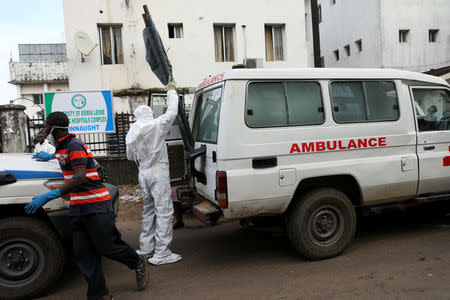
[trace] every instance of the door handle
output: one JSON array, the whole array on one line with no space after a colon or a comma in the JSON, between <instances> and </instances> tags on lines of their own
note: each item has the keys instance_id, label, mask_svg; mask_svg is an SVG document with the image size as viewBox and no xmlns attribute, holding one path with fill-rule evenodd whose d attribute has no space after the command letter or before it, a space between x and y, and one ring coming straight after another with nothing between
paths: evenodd
<instances>
[{"instance_id":1,"label":"door handle","mask_svg":"<svg viewBox=\"0 0 450 300\"><path fill-rule=\"evenodd\" d=\"M253 168L258 169L274 167L278 166L277 165L277 158L275 157L266 157L264 158L256 158L252 160L252 164Z\"/></svg>"},{"instance_id":2,"label":"door handle","mask_svg":"<svg viewBox=\"0 0 450 300\"><path fill-rule=\"evenodd\" d=\"M435 146L424 146L424 150L427 151L436 149L435 148Z\"/></svg>"}]
</instances>

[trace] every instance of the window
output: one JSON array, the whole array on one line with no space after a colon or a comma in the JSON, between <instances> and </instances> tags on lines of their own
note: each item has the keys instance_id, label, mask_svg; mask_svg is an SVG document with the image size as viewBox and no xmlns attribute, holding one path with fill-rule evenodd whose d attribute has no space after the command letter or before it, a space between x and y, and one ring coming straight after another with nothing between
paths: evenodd
<instances>
[{"instance_id":1,"label":"window","mask_svg":"<svg viewBox=\"0 0 450 300\"><path fill-rule=\"evenodd\" d=\"M345 53L347 57L350 56L350 45L345 45L347 46L344 46Z\"/></svg>"},{"instance_id":2,"label":"window","mask_svg":"<svg viewBox=\"0 0 450 300\"><path fill-rule=\"evenodd\" d=\"M194 132L194 136L196 141L209 143L217 143L220 108L221 99L222 91L221 87L203 93L198 96L196 112L195 117Z\"/></svg>"},{"instance_id":3,"label":"window","mask_svg":"<svg viewBox=\"0 0 450 300\"><path fill-rule=\"evenodd\" d=\"M437 131L450 130L450 91L443 89L437 89L413 88L412 90L415 103L416 115L418 121L419 131Z\"/></svg>"},{"instance_id":4,"label":"window","mask_svg":"<svg viewBox=\"0 0 450 300\"><path fill-rule=\"evenodd\" d=\"M336 3L336 0L330 0L330 4L333 5L337 4Z\"/></svg>"},{"instance_id":5,"label":"window","mask_svg":"<svg viewBox=\"0 0 450 300\"><path fill-rule=\"evenodd\" d=\"M318 15L319 23L323 22L322 21L322 13L321 6L319 3L318 8Z\"/></svg>"},{"instance_id":6,"label":"window","mask_svg":"<svg viewBox=\"0 0 450 300\"><path fill-rule=\"evenodd\" d=\"M399 30L399 42L402 43L406 43L408 42L409 30Z\"/></svg>"},{"instance_id":7,"label":"window","mask_svg":"<svg viewBox=\"0 0 450 300\"><path fill-rule=\"evenodd\" d=\"M148 104L152 108L153 112L154 118L157 118L165 113L166 113L168 107L167 102L167 95L165 94L160 94L154 93L156 94L151 94L151 99ZM169 131L169 132L165 138L166 141L174 140L178 140L182 138L181 135L177 119L175 119ZM183 101L180 98L179 101Z\"/></svg>"},{"instance_id":8,"label":"window","mask_svg":"<svg viewBox=\"0 0 450 300\"><path fill-rule=\"evenodd\" d=\"M283 35L284 29L284 25L265 25L265 33L266 55L266 61L283 61L284 59Z\"/></svg>"},{"instance_id":9,"label":"window","mask_svg":"<svg viewBox=\"0 0 450 300\"><path fill-rule=\"evenodd\" d=\"M181 24L168 24L168 28L169 38L183 38L183 24L179 23Z\"/></svg>"},{"instance_id":10,"label":"window","mask_svg":"<svg viewBox=\"0 0 450 300\"><path fill-rule=\"evenodd\" d=\"M358 52L362 52L362 41L361 39L356 41L355 42L356 48Z\"/></svg>"},{"instance_id":11,"label":"window","mask_svg":"<svg viewBox=\"0 0 450 300\"><path fill-rule=\"evenodd\" d=\"M339 61L339 50L335 50L334 52L333 50L334 56L336 61Z\"/></svg>"},{"instance_id":12,"label":"window","mask_svg":"<svg viewBox=\"0 0 450 300\"><path fill-rule=\"evenodd\" d=\"M430 29L429 32L429 41L430 43L434 43L438 41L437 40L439 30L434 29Z\"/></svg>"},{"instance_id":13,"label":"window","mask_svg":"<svg viewBox=\"0 0 450 300\"><path fill-rule=\"evenodd\" d=\"M223 62L234 61L234 25L223 25L219 26L214 26L215 53L216 61L219 62Z\"/></svg>"},{"instance_id":14,"label":"window","mask_svg":"<svg viewBox=\"0 0 450 300\"><path fill-rule=\"evenodd\" d=\"M397 95L394 83L389 81L353 81L351 82L332 82L330 86L330 91L332 102L334 119L338 123L367 122L368 121L391 121L398 120L399 114Z\"/></svg>"},{"instance_id":15,"label":"window","mask_svg":"<svg viewBox=\"0 0 450 300\"><path fill-rule=\"evenodd\" d=\"M42 94L34 94L32 95L34 104L43 104L43 98Z\"/></svg>"},{"instance_id":16,"label":"window","mask_svg":"<svg viewBox=\"0 0 450 300\"><path fill-rule=\"evenodd\" d=\"M246 124L250 127L267 127L278 126L303 125L322 124L324 120L324 116L320 85L315 82L303 82L290 81L286 82L253 82L248 85L247 95L246 118Z\"/></svg>"},{"instance_id":17,"label":"window","mask_svg":"<svg viewBox=\"0 0 450 300\"><path fill-rule=\"evenodd\" d=\"M122 42L121 25L99 25L100 43L100 47L102 62L103 65L112 64L123 64L123 49Z\"/></svg>"}]
</instances>

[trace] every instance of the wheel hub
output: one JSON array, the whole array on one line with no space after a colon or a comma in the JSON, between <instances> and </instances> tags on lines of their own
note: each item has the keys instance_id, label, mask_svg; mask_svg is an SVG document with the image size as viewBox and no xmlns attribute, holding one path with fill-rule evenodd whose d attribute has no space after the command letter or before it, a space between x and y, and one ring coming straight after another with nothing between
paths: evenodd
<instances>
[{"instance_id":1,"label":"wheel hub","mask_svg":"<svg viewBox=\"0 0 450 300\"><path fill-rule=\"evenodd\" d=\"M336 232L338 227L339 219L337 213L333 209L329 208L319 209L313 216L312 221L311 227L313 236L320 241L325 241L332 237Z\"/></svg>"},{"instance_id":2,"label":"wheel hub","mask_svg":"<svg viewBox=\"0 0 450 300\"><path fill-rule=\"evenodd\" d=\"M14 242L5 243L0 246L0 275L5 278L9 280L14 280L14 281L26 279L28 277L35 271L38 265L39 260L39 256L35 249L29 244L23 241L18 241Z\"/></svg>"}]
</instances>

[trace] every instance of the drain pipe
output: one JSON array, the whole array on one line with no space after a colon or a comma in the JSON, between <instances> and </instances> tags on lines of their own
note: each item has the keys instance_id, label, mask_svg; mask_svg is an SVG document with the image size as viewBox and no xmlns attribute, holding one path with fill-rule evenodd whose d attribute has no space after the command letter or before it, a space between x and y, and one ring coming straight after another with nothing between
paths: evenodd
<instances>
[{"instance_id":1,"label":"drain pipe","mask_svg":"<svg viewBox=\"0 0 450 300\"><path fill-rule=\"evenodd\" d=\"M243 38L244 44L243 42L244 48L244 60L243 64L246 65L247 53L247 48L246 44L247 46L246 35L246 25L242 25Z\"/></svg>"}]
</instances>

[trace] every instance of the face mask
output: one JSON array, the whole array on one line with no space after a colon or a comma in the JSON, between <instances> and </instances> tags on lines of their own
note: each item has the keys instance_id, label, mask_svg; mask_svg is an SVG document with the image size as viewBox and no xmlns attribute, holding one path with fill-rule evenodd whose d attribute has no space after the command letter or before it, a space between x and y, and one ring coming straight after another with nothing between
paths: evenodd
<instances>
[{"instance_id":1,"label":"face mask","mask_svg":"<svg viewBox=\"0 0 450 300\"><path fill-rule=\"evenodd\" d=\"M57 143L52 133L55 128L64 129L68 129L68 127L53 126L49 134L46 138L52 145L56 146Z\"/></svg>"}]
</instances>

